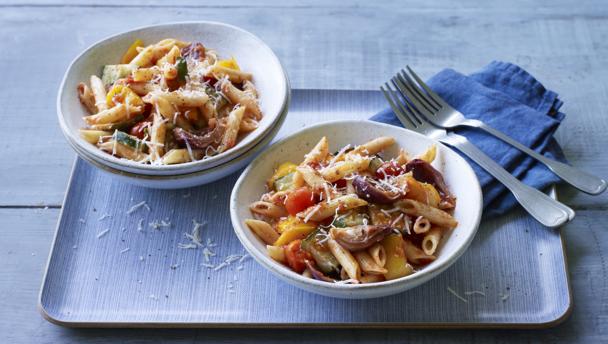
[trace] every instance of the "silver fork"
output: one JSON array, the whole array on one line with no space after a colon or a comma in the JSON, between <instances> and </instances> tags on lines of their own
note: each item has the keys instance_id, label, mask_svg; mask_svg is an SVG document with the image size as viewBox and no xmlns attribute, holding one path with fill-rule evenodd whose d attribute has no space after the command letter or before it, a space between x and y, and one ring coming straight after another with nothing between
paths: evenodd
<instances>
[{"instance_id":1,"label":"silver fork","mask_svg":"<svg viewBox=\"0 0 608 344\"><path fill-rule=\"evenodd\" d=\"M520 204L540 223L551 228L557 227L574 218L575 214L572 209L537 190L522 183L471 143L464 137L454 133L448 133L443 129L435 127L421 118L417 108L410 103L407 98L398 95L397 91L393 90L389 84L385 83L384 87L380 88L397 117L404 127L430 137L457 149L469 157L507 187L513 194Z\"/></svg>"},{"instance_id":2,"label":"silver fork","mask_svg":"<svg viewBox=\"0 0 608 344\"><path fill-rule=\"evenodd\" d=\"M408 98L411 102L429 122L440 128L447 129L463 126L479 128L513 146L539 161L549 168L553 173L579 190L589 194L596 195L605 191L608 184L602 179L560 162L548 158L534 151L503 133L478 120L465 118L461 113L448 104L425 84L410 67L406 66L408 73L402 69L393 79L394 84L404 96Z\"/></svg>"}]
</instances>

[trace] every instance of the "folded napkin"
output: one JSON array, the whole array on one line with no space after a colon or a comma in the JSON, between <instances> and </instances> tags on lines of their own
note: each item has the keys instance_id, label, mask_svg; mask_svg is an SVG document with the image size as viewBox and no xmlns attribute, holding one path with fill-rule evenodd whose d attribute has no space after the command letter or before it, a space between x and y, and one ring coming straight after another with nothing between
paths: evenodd
<instances>
[{"instance_id":1,"label":"folded napkin","mask_svg":"<svg viewBox=\"0 0 608 344\"><path fill-rule=\"evenodd\" d=\"M565 162L563 152L553 136L556 130L565 116L559 110L563 103L555 92L548 90L530 74L518 66L510 63L494 61L476 73L466 76L451 69L445 69L428 80L427 84L450 105L463 113L465 117L481 120L534 150L550 158ZM475 145L512 174L526 184L541 190L561 180L539 162L500 140L478 129L466 128L459 129L455 132L466 137ZM484 199L484 217L490 217L503 214L517 205L516 200L502 184L465 156L475 171L482 187ZM401 124L389 108L373 116L370 120L401 126Z\"/></svg>"}]
</instances>

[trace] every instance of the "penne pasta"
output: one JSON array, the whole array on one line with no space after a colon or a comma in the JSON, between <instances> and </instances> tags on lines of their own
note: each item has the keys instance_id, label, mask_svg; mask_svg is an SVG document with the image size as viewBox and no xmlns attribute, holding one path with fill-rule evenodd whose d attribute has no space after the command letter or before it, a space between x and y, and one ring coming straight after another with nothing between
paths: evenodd
<instances>
[{"instance_id":1,"label":"penne pasta","mask_svg":"<svg viewBox=\"0 0 608 344\"><path fill-rule=\"evenodd\" d=\"M368 252L364 251L358 251L354 252L354 256L358 263L363 273L377 275L385 275L389 271L382 266L378 265Z\"/></svg>"},{"instance_id":2,"label":"penne pasta","mask_svg":"<svg viewBox=\"0 0 608 344\"><path fill-rule=\"evenodd\" d=\"M357 147L348 153L347 156L350 155L350 156L358 154L365 156L369 156L374 155L391 146L395 143L395 139L391 137L379 137Z\"/></svg>"},{"instance_id":3,"label":"penne pasta","mask_svg":"<svg viewBox=\"0 0 608 344\"><path fill-rule=\"evenodd\" d=\"M364 284L369 283L375 283L384 281L385 279L383 275L375 274L362 274L364 275L360 276L359 281Z\"/></svg>"},{"instance_id":4,"label":"penne pasta","mask_svg":"<svg viewBox=\"0 0 608 344\"><path fill-rule=\"evenodd\" d=\"M166 132L166 126L165 121L161 115L157 111L153 115L153 119L152 126L150 132L150 153L152 161L160 161L165 152L164 146L165 142Z\"/></svg>"},{"instance_id":5,"label":"penne pasta","mask_svg":"<svg viewBox=\"0 0 608 344\"><path fill-rule=\"evenodd\" d=\"M165 153L162 157L162 164L169 165L190 162L194 160L201 160L204 154L201 150L192 150L189 153L188 149L175 148L177 149L172 149Z\"/></svg>"},{"instance_id":6,"label":"penne pasta","mask_svg":"<svg viewBox=\"0 0 608 344\"><path fill-rule=\"evenodd\" d=\"M341 161L336 163L321 170L321 174L324 179L330 182L334 182L356 172L361 171L367 169L370 163L370 159L366 158L364 158L351 161Z\"/></svg>"},{"instance_id":7,"label":"penne pasta","mask_svg":"<svg viewBox=\"0 0 608 344\"><path fill-rule=\"evenodd\" d=\"M165 92L156 92L150 93L142 99L148 103L154 103L157 99L162 98L171 104L175 106L182 107L201 107L209 100L209 96L205 92L199 91L195 91L177 90L179 91Z\"/></svg>"},{"instance_id":8,"label":"penne pasta","mask_svg":"<svg viewBox=\"0 0 608 344\"><path fill-rule=\"evenodd\" d=\"M253 119L260 120L262 117L262 113L256 98L245 92L240 90L233 85L231 81L227 79L223 79L221 83L221 89L223 94L229 99L231 103L240 105L246 108L247 112L253 115Z\"/></svg>"},{"instance_id":9,"label":"penne pasta","mask_svg":"<svg viewBox=\"0 0 608 344\"><path fill-rule=\"evenodd\" d=\"M327 241L327 244L330 250L333 255L341 265L344 270L350 279L359 280L361 274L361 270L359 264L353 256L349 251L345 249L333 239L329 238Z\"/></svg>"},{"instance_id":10,"label":"penne pasta","mask_svg":"<svg viewBox=\"0 0 608 344\"><path fill-rule=\"evenodd\" d=\"M304 160L301 165L307 165L313 163L317 163L321 162L325 160L329 153L329 148L328 141L326 137L322 137L320 140L313 148L310 152L304 155Z\"/></svg>"},{"instance_id":11,"label":"penne pasta","mask_svg":"<svg viewBox=\"0 0 608 344\"><path fill-rule=\"evenodd\" d=\"M249 73L247 73L237 70L220 66L215 64L209 67L209 71L212 76L219 80L226 77L233 83L237 83L239 84L245 81L251 81L253 76Z\"/></svg>"},{"instance_id":12,"label":"penne pasta","mask_svg":"<svg viewBox=\"0 0 608 344\"><path fill-rule=\"evenodd\" d=\"M424 253L427 255L433 255L436 251L442 236L442 232L440 228L432 228L424 237L421 245Z\"/></svg>"},{"instance_id":13,"label":"penne pasta","mask_svg":"<svg viewBox=\"0 0 608 344\"><path fill-rule=\"evenodd\" d=\"M408 199L404 199L395 203L396 206L400 208L401 211L409 215L416 216L422 216L426 218L433 224L443 227L451 229L456 227L458 223L451 215L444 211L427 205L423 203L413 200Z\"/></svg>"},{"instance_id":14,"label":"penne pasta","mask_svg":"<svg viewBox=\"0 0 608 344\"><path fill-rule=\"evenodd\" d=\"M419 248L410 241L406 239L403 244L403 249L408 261L415 265L419 265L428 264L436 259L436 256L426 254L423 250Z\"/></svg>"},{"instance_id":15,"label":"penne pasta","mask_svg":"<svg viewBox=\"0 0 608 344\"><path fill-rule=\"evenodd\" d=\"M321 221L331 216L335 215L337 211L343 211L367 205L366 201L359 198L355 195L345 195L329 201L324 201L314 206L312 206L297 214L298 217L304 219L305 222L312 221Z\"/></svg>"},{"instance_id":16,"label":"penne pasta","mask_svg":"<svg viewBox=\"0 0 608 344\"><path fill-rule=\"evenodd\" d=\"M95 98L91 90L87 85L83 83L79 83L77 89L80 102L82 103L90 114L94 114L98 112L96 104Z\"/></svg>"},{"instance_id":17,"label":"penne pasta","mask_svg":"<svg viewBox=\"0 0 608 344\"><path fill-rule=\"evenodd\" d=\"M250 204L250 210L257 214L266 216L272 218L277 218L282 217L287 215L286 211L284 208L268 202L258 201Z\"/></svg>"},{"instance_id":18,"label":"penne pasta","mask_svg":"<svg viewBox=\"0 0 608 344\"><path fill-rule=\"evenodd\" d=\"M161 73L161 69L155 66L154 67L146 68L140 68L136 69L131 72L131 76L134 82L148 82L154 79L155 77ZM148 93L149 92L145 92L144 94Z\"/></svg>"},{"instance_id":19,"label":"penne pasta","mask_svg":"<svg viewBox=\"0 0 608 344\"><path fill-rule=\"evenodd\" d=\"M270 245L267 245L266 247L269 257L276 261L281 263L285 263L286 262L285 257L285 255L283 247L274 246Z\"/></svg>"},{"instance_id":20,"label":"penne pasta","mask_svg":"<svg viewBox=\"0 0 608 344\"><path fill-rule=\"evenodd\" d=\"M87 116L83 118L86 123L90 125L94 125L114 123L122 122L139 113L141 113L141 109L136 107L130 106L125 106L124 104L120 104L109 109L104 110L94 115Z\"/></svg>"},{"instance_id":21,"label":"penne pasta","mask_svg":"<svg viewBox=\"0 0 608 344\"><path fill-rule=\"evenodd\" d=\"M98 76L92 75L90 78L90 85L93 96L95 101L95 105L97 108L97 113L108 109L106 101L106 97L107 93L104 85L102 81Z\"/></svg>"},{"instance_id":22,"label":"penne pasta","mask_svg":"<svg viewBox=\"0 0 608 344\"><path fill-rule=\"evenodd\" d=\"M368 251L369 254L376 264L377 265L381 267L384 267L386 263L386 252L383 245L380 243L376 243L369 248Z\"/></svg>"},{"instance_id":23,"label":"penne pasta","mask_svg":"<svg viewBox=\"0 0 608 344\"><path fill-rule=\"evenodd\" d=\"M219 150L221 152L225 151L233 147L236 143L241 124L245 111L245 107L238 107L230 112L227 123L225 133L222 140Z\"/></svg>"},{"instance_id":24,"label":"penne pasta","mask_svg":"<svg viewBox=\"0 0 608 344\"><path fill-rule=\"evenodd\" d=\"M273 244L279 238L279 234L273 229L271 225L264 221L251 219L246 219L245 223L263 242L269 245Z\"/></svg>"},{"instance_id":25,"label":"penne pasta","mask_svg":"<svg viewBox=\"0 0 608 344\"><path fill-rule=\"evenodd\" d=\"M326 181L319 175L317 173L312 167L305 165L307 166L300 166L295 169L299 174L304 182L310 186L314 190L319 190L323 189L323 188L326 183Z\"/></svg>"},{"instance_id":26,"label":"penne pasta","mask_svg":"<svg viewBox=\"0 0 608 344\"><path fill-rule=\"evenodd\" d=\"M180 48L176 45L174 45L168 53L159 59L156 63L157 66L162 66L166 64L170 64L172 65L176 63L177 59L181 57L181 52Z\"/></svg>"},{"instance_id":27,"label":"penne pasta","mask_svg":"<svg viewBox=\"0 0 608 344\"><path fill-rule=\"evenodd\" d=\"M431 226L429 220L422 216L420 216L416 218L416 219L413 226L413 231L417 234L421 234L426 233L430 230Z\"/></svg>"},{"instance_id":28,"label":"penne pasta","mask_svg":"<svg viewBox=\"0 0 608 344\"><path fill-rule=\"evenodd\" d=\"M80 134L82 138L86 141L90 143L95 144L99 143L101 138L105 136L105 137L112 136L112 132L99 130L88 130L80 129Z\"/></svg>"}]
</instances>

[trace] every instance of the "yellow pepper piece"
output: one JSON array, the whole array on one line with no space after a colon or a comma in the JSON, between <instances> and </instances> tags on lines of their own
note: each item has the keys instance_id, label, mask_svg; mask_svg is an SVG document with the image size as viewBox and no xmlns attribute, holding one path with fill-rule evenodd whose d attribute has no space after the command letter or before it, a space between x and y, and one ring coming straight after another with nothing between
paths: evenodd
<instances>
[{"instance_id":1,"label":"yellow pepper piece","mask_svg":"<svg viewBox=\"0 0 608 344\"><path fill-rule=\"evenodd\" d=\"M294 226L296 225L303 224L302 220L294 216L288 216L288 217L284 219L279 221L276 228L278 232L278 233L282 233Z\"/></svg>"},{"instance_id":2,"label":"yellow pepper piece","mask_svg":"<svg viewBox=\"0 0 608 344\"><path fill-rule=\"evenodd\" d=\"M276 180L289 174L296 171L297 165L293 163L289 162L284 162L286 163L281 164L275 171L273 175L268 181L268 186L270 189L274 189L274 183Z\"/></svg>"},{"instance_id":3,"label":"yellow pepper piece","mask_svg":"<svg viewBox=\"0 0 608 344\"><path fill-rule=\"evenodd\" d=\"M221 60L216 63L219 65L219 66L235 70L240 70L240 68L237 62L234 58L234 57L229 58L231 59Z\"/></svg>"},{"instance_id":4,"label":"yellow pepper piece","mask_svg":"<svg viewBox=\"0 0 608 344\"><path fill-rule=\"evenodd\" d=\"M136 39L121 58L121 64L127 64L131 62L138 54L137 49L138 47L142 47L144 46L143 41L139 40L141 39Z\"/></svg>"},{"instance_id":5,"label":"yellow pepper piece","mask_svg":"<svg viewBox=\"0 0 608 344\"><path fill-rule=\"evenodd\" d=\"M433 185L426 183L419 182L410 175L406 175L407 187L407 193L405 197L411 199L421 202L434 207L437 207L441 200L439 193Z\"/></svg>"},{"instance_id":6,"label":"yellow pepper piece","mask_svg":"<svg viewBox=\"0 0 608 344\"><path fill-rule=\"evenodd\" d=\"M316 225L308 223L300 223L296 224L293 224L284 229L280 236L274 244L274 246L281 246L286 245L295 240L302 239L306 237L316 229Z\"/></svg>"},{"instance_id":7,"label":"yellow pepper piece","mask_svg":"<svg viewBox=\"0 0 608 344\"><path fill-rule=\"evenodd\" d=\"M401 234L392 234L385 237L381 242L381 243L385 250L386 254L386 262L384 267L387 269L387 273L383 274L386 280L390 280L409 275L413 272L412 266L407 262L403 245L404 243Z\"/></svg>"},{"instance_id":8,"label":"yellow pepper piece","mask_svg":"<svg viewBox=\"0 0 608 344\"><path fill-rule=\"evenodd\" d=\"M110 108L116 105L116 103L125 103L125 99L129 105L139 107L144 105L143 100L133 91L129 87L124 85L119 84L112 87L108 93L106 99L107 104Z\"/></svg>"}]
</instances>

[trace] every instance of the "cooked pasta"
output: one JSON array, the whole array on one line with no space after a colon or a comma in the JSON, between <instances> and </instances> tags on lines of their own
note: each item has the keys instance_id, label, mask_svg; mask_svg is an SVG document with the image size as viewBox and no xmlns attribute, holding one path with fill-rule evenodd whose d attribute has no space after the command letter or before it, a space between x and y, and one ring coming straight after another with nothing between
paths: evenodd
<instances>
[{"instance_id":1,"label":"cooked pasta","mask_svg":"<svg viewBox=\"0 0 608 344\"><path fill-rule=\"evenodd\" d=\"M122 57L119 64L103 66L102 76L92 75L87 83L78 83L77 88L78 96L87 114L83 118L86 128L80 131L82 138L109 154L142 163L158 165L179 164L208 158L231 149L246 135L256 130L263 116L252 74L242 71L234 58L220 60L216 52L198 43L192 43L170 38L145 46L138 38Z\"/></svg>"},{"instance_id":2,"label":"cooked pasta","mask_svg":"<svg viewBox=\"0 0 608 344\"><path fill-rule=\"evenodd\" d=\"M249 206L255 220L249 219L245 222L267 247L268 256L304 276L327 282L358 283L374 283L408 276L435 260L442 236L456 227L458 223L451 214L455 205L455 197L449 192L440 172L429 164L437 156L436 148L431 147L418 158L411 159L403 148L395 158L382 157L382 152L396 142L392 137L380 137L358 146L347 146L334 153L330 151L330 141L323 136L299 162L286 162L279 165L266 183L268 191ZM247 113L245 105L240 110Z\"/></svg>"}]
</instances>

